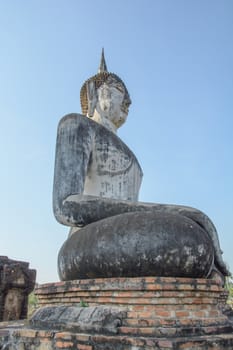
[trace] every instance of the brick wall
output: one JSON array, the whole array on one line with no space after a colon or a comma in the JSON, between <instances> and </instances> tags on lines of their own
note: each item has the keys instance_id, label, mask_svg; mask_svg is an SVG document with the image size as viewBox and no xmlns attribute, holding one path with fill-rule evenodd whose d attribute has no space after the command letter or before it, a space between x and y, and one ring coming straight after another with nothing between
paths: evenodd
<instances>
[{"instance_id":1,"label":"brick wall","mask_svg":"<svg viewBox=\"0 0 233 350\"><path fill-rule=\"evenodd\" d=\"M76 305L81 302L85 302L90 306L103 305L127 307L128 312L128 316L124 323L124 325L120 331L125 334L129 325L132 333L144 332L150 333L149 328L162 327L177 327L177 325L188 326L193 327L201 323L203 327L224 324L227 319L222 313L219 304L226 296L224 289L213 280L184 278L166 278L146 277L144 278L118 278L100 279L82 280L45 284L38 287L36 291L40 306L48 306L64 304L69 305ZM146 326L147 330L143 330L142 324ZM133 327L139 327L136 329L133 332Z\"/></svg>"},{"instance_id":2,"label":"brick wall","mask_svg":"<svg viewBox=\"0 0 233 350\"><path fill-rule=\"evenodd\" d=\"M24 350L30 349L37 350L63 350L67 349L74 350L150 350L154 349L165 350L190 350L228 350L233 349L233 328L227 317L222 312L219 303L224 303L225 292L214 280L182 278L166 278L146 277L144 278L118 278L82 280L45 284L38 287L36 291L40 306L75 305L84 302L91 306L105 305L121 307L127 311L118 329L118 333L112 335L91 333L74 333L66 331L51 330L34 330L29 328L11 329L6 327L0 331L0 337L14 344L9 350L17 349Z\"/></svg>"}]
</instances>

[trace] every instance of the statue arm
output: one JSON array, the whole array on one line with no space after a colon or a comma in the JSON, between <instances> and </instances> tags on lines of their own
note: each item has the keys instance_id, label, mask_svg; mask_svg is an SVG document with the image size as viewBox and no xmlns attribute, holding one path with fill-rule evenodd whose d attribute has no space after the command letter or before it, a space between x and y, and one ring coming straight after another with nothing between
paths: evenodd
<instances>
[{"instance_id":1,"label":"statue arm","mask_svg":"<svg viewBox=\"0 0 233 350\"><path fill-rule=\"evenodd\" d=\"M64 207L66 198L73 194L82 194L83 192L84 186L88 165L90 159L95 131L93 127L90 127L88 118L78 114L70 114L61 119L59 125L57 135L55 164L53 194L53 209L55 217L61 224L69 225L70 218L73 214L68 215Z\"/></svg>"},{"instance_id":2,"label":"statue arm","mask_svg":"<svg viewBox=\"0 0 233 350\"><path fill-rule=\"evenodd\" d=\"M123 214L129 212L142 211L146 208L138 202L132 202L124 200L113 199L109 198L99 197L88 195L74 194L67 197L63 204L63 211L67 220L66 224L70 226L84 226L91 223L110 217L117 215Z\"/></svg>"}]
</instances>

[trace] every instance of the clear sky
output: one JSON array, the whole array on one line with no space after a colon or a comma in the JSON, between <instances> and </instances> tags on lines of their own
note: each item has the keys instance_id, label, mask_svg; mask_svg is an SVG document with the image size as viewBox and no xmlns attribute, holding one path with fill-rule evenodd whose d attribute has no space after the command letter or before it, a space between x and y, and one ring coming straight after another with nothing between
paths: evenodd
<instances>
[{"instance_id":1,"label":"clear sky","mask_svg":"<svg viewBox=\"0 0 233 350\"><path fill-rule=\"evenodd\" d=\"M144 177L139 200L163 203L183 204L198 208L210 216L217 228L225 261L233 271L233 93L233 0L111 0L29 0L13 1L1 0L0 5L0 152L1 164L0 179L1 255L30 262L30 267L37 269L38 283L58 281L56 263L58 251L67 236L68 228L57 223L52 212L52 194L56 133L57 125L61 117L70 112L80 112L79 92L84 81L97 72L101 50L104 45L108 69L120 76L128 88L132 101L127 123L117 132L136 155L144 171Z\"/></svg>"}]
</instances>

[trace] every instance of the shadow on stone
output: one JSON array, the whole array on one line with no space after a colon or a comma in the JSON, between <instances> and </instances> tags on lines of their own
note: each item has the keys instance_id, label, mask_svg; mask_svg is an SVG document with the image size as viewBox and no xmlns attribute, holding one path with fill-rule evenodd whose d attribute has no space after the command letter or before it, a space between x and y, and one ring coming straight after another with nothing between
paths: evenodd
<instances>
[{"instance_id":1,"label":"shadow on stone","mask_svg":"<svg viewBox=\"0 0 233 350\"><path fill-rule=\"evenodd\" d=\"M30 324L33 328L40 329L47 329L77 332L85 332L107 334L118 334L118 329L122 324L122 319L126 317L127 312L118 307L100 306L90 307L70 306L60 305L62 306L44 307L35 312L30 320Z\"/></svg>"}]
</instances>

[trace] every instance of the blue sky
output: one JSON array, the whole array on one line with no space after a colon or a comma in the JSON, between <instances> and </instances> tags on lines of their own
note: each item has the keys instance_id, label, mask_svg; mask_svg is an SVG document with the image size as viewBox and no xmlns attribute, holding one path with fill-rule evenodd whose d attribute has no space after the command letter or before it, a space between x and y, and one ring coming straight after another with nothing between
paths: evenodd
<instances>
[{"instance_id":1,"label":"blue sky","mask_svg":"<svg viewBox=\"0 0 233 350\"><path fill-rule=\"evenodd\" d=\"M0 254L12 258L29 261L31 268L37 269L38 283L58 281L56 263L58 251L67 236L68 228L57 223L52 212L52 194L54 159L57 124L62 116L71 112L80 112L79 92L84 81L97 72L101 50L104 45L108 69L120 76L128 88L132 102L127 122L119 131L119 135L135 153L144 171L144 177L139 200L161 203L183 204L198 208L208 214L217 228L225 260L233 272L233 156L233 114L233 2L229 0L120 0L116 1L98 0L40 0L0 1L0 41L1 45L0 66L0 146L1 168L0 177L1 247Z\"/></svg>"}]
</instances>

